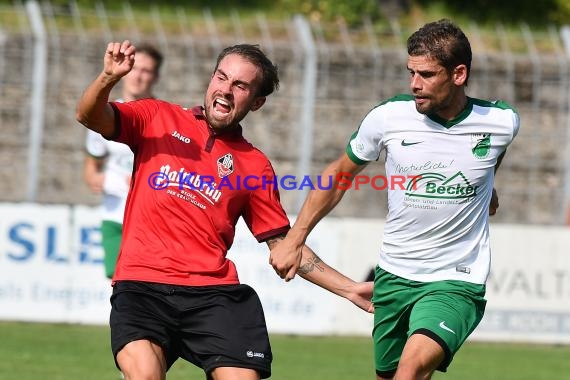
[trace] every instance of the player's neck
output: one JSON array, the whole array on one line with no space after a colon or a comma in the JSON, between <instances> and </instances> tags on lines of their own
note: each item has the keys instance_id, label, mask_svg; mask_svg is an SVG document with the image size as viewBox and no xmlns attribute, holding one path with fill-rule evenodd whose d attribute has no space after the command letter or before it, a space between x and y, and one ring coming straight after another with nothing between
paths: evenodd
<instances>
[{"instance_id":1,"label":"player's neck","mask_svg":"<svg viewBox=\"0 0 570 380\"><path fill-rule=\"evenodd\" d=\"M458 116L464 111L468 104L468 99L464 92L456 100L452 101L449 107L443 109L439 112L437 112L437 116L445 120L453 120Z\"/></svg>"}]
</instances>

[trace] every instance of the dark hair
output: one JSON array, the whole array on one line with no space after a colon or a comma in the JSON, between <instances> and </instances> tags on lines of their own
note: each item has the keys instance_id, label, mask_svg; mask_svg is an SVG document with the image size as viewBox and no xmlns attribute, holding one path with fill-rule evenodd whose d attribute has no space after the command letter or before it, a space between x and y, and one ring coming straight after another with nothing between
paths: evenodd
<instances>
[{"instance_id":1,"label":"dark hair","mask_svg":"<svg viewBox=\"0 0 570 380\"><path fill-rule=\"evenodd\" d=\"M155 74L158 75L164 59L162 53L156 48L152 45L147 43L141 43L136 46L136 53L142 53L147 55L151 57L155 62Z\"/></svg>"},{"instance_id":2,"label":"dark hair","mask_svg":"<svg viewBox=\"0 0 570 380\"><path fill-rule=\"evenodd\" d=\"M467 68L467 78L469 78L472 56L471 47L469 41L461 29L449 20L445 19L439 21L428 23L412 34L407 41L407 48L409 56L415 56L426 55L434 58L445 68L450 72L457 66L461 64L465 64Z\"/></svg>"},{"instance_id":3,"label":"dark hair","mask_svg":"<svg viewBox=\"0 0 570 380\"><path fill-rule=\"evenodd\" d=\"M279 88L278 68L271 61L262 51L258 45L246 44L239 44L232 46L226 47L218 56L214 72L217 70L220 63L224 57L231 54L235 54L239 55L248 61L262 69L262 80L259 88L257 92L257 96L267 96L269 95Z\"/></svg>"}]
</instances>

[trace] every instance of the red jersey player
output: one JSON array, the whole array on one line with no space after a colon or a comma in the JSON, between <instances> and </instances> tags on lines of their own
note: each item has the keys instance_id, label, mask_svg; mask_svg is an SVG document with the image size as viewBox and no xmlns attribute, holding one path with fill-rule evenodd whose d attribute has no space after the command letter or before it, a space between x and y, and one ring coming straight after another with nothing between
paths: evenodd
<instances>
[{"instance_id":1,"label":"red jersey player","mask_svg":"<svg viewBox=\"0 0 570 380\"><path fill-rule=\"evenodd\" d=\"M228 47L220 53L204 99L204 105L188 109L159 100L149 99L126 103L108 103L112 87L133 67L135 48L129 41L109 43L105 52L103 72L87 87L77 106L77 120L108 139L128 144L135 154L133 175L125 213L123 239L113 283L112 308L110 320L112 347L116 363L127 379L162 378L177 358L181 357L204 369L208 377L217 380L266 378L270 376L272 356L261 303L253 288L239 282L235 266L225 255L233 241L237 220L242 217L257 240L274 247L289 229L289 221L280 203L278 190L274 184L274 172L268 158L244 139L240 122L249 112L259 110L279 83L277 68L256 45L245 44ZM372 284L354 282L323 263L308 247L303 247L299 272L304 278L349 300L364 310L371 311ZM238 182L249 174L257 176L245 186ZM319 270L313 271L314 263L319 263Z\"/></svg>"}]
</instances>

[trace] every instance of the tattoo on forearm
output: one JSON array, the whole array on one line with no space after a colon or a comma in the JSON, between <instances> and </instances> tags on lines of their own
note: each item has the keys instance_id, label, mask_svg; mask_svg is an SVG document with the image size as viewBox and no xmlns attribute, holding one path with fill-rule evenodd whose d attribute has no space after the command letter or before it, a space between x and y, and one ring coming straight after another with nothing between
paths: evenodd
<instances>
[{"instance_id":1,"label":"tattoo on forearm","mask_svg":"<svg viewBox=\"0 0 570 380\"><path fill-rule=\"evenodd\" d=\"M325 268L321 265L319 264L323 261L316 255L313 255L313 257L309 258L307 263L301 265L298 270L298 273L304 275L308 274L314 270L315 268L321 272L324 272Z\"/></svg>"},{"instance_id":2,"label":"tattoo on forearm","mask_svg":"<svg viewBox=\"0 0 570 380\"><path fill-rule=\"evenodd\" d=\"M268 246L270 250L271 249L278 243L285 238L285 234L280 235L275 237L269 238L266 242Z\"/></svg>"}]
</instances>

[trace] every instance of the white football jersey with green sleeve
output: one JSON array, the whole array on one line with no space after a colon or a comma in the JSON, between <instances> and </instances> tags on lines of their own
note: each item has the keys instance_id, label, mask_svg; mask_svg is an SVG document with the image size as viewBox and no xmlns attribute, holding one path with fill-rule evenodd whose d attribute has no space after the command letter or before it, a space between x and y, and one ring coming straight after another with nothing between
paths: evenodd
<instances>
[{"instance_id":1,"label":"white football jersey with green sleeve","mask_svg":"<svg viewBox=\"0 0 570 380\"><path fill-rule=\"evenodd\" d=\"M378 159L382 151L386 151L386 174L388 178L388 212L379 259L380 267L398 276L417 281L460 280L478 284L485 284L490 268L488 213L494 180L494 169L499 157L513 140L519 130L519 118L517 112L505 102L492 102L469 98L466 109L454 119L449 121L417 112L413 96L400 95L378 105L367 114L347 145L346 152L355 163L362 164ZM406 177L405 183L389 179Z\"/></svg>"}]
</instances>

